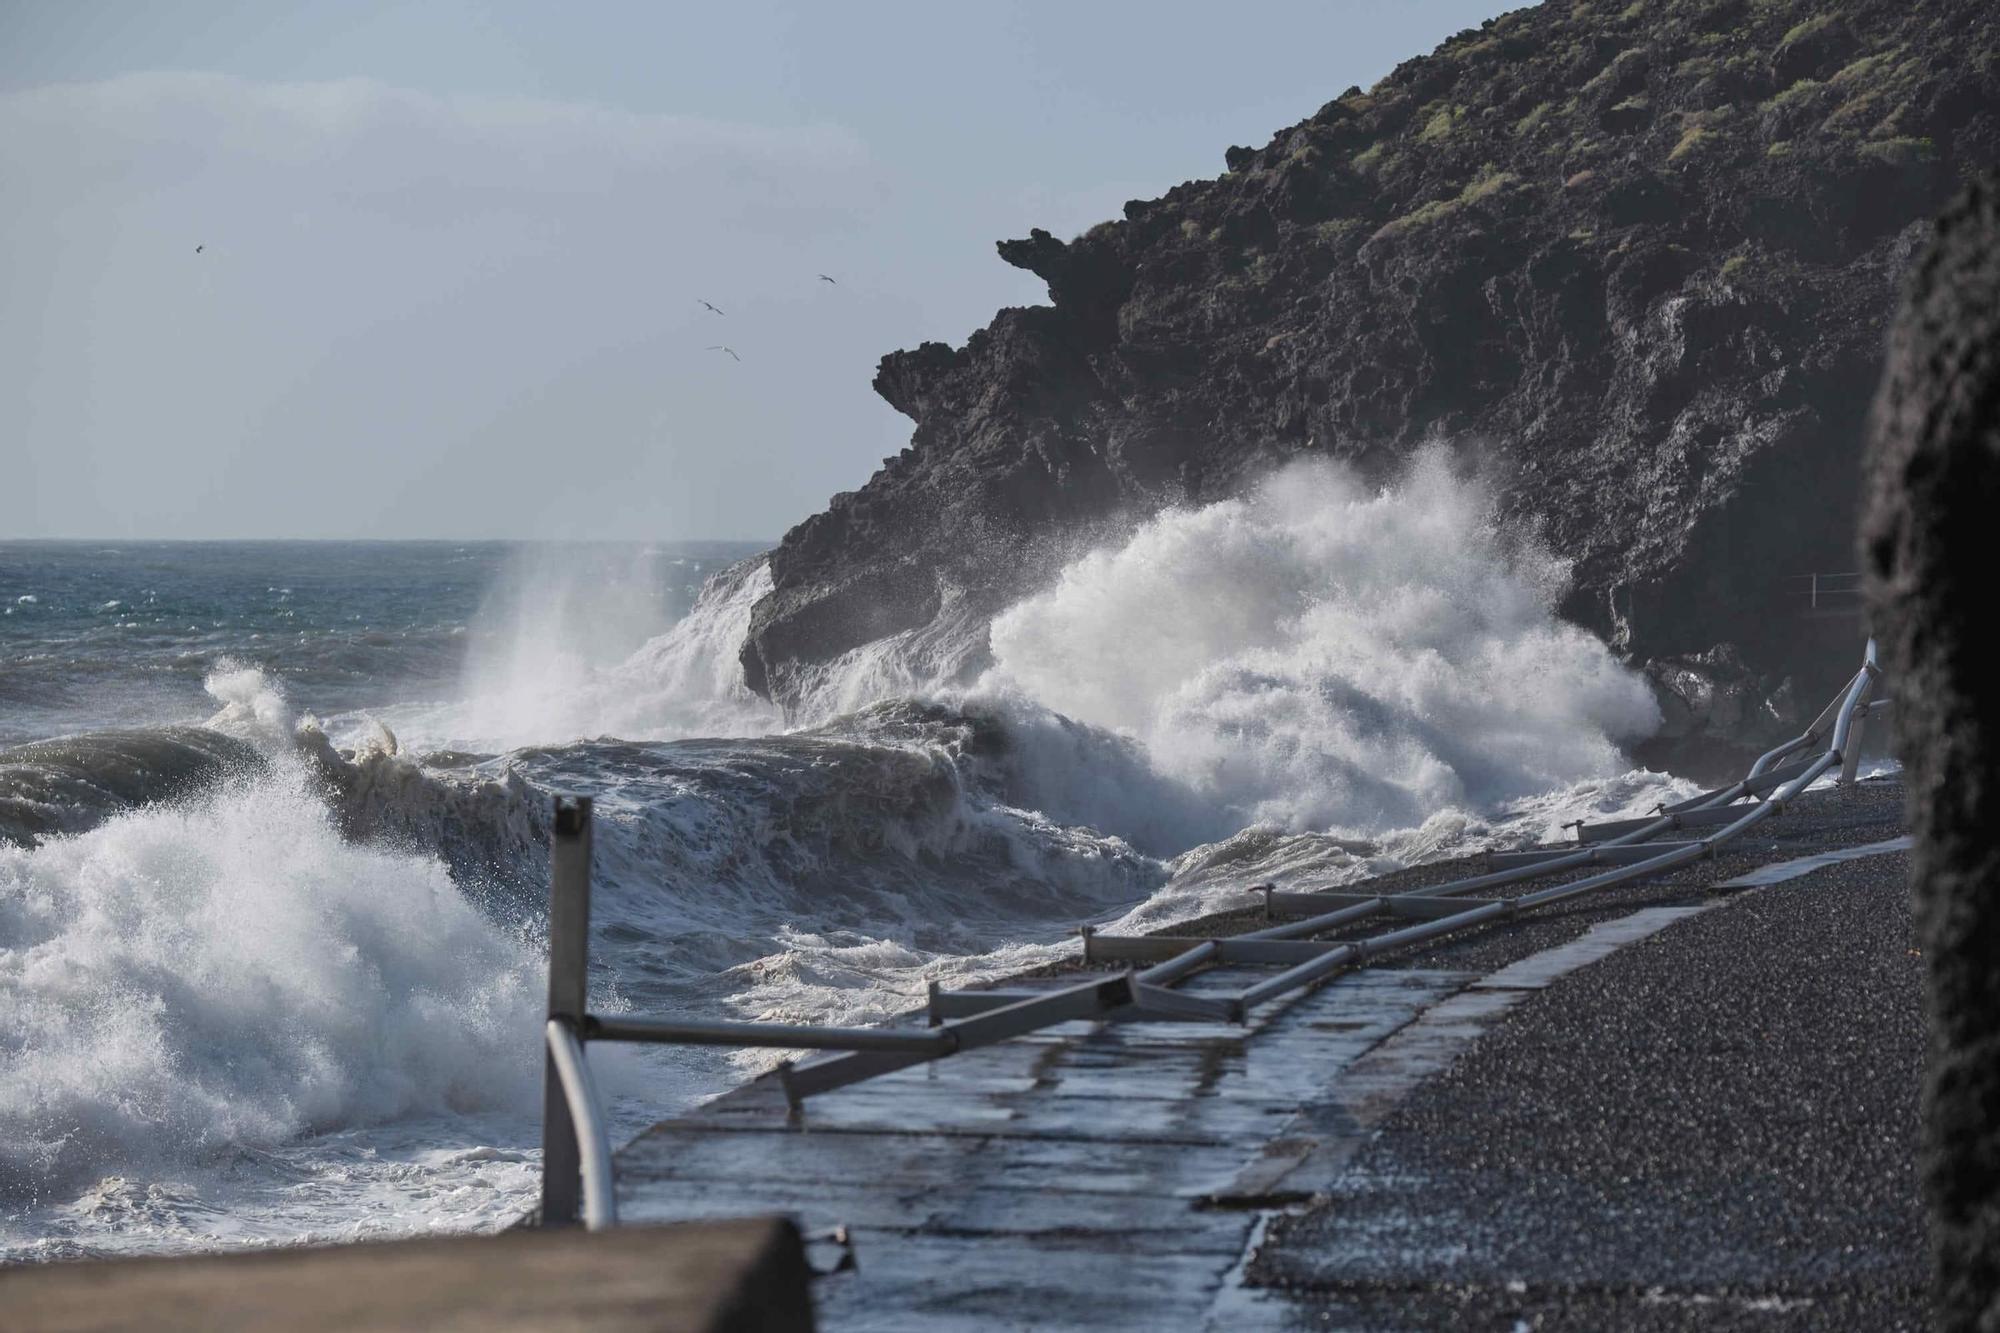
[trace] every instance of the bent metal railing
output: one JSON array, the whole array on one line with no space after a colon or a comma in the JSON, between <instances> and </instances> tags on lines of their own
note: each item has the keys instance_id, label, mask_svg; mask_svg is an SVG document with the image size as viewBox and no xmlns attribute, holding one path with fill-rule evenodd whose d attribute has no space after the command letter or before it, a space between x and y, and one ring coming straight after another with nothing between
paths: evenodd
<instances>
[{"instance_id":1,"label":"bent metal railing","mask_svg":"<svg viewBox=\"0 0 2000 1333\"><path fill-rule=\"evenodd\" d=\"M1153 965L1050 990L944 992L932 985L926 1029L851 1028L775 1023L592 1015L586 1005L592 802L582 797L557 798L551 848L550 965L546 1053L542 1225L602 1228L616 1224L611 1145L584 1051L591 1040L837 1052L809 1064L780 1063L777 1073L795 1114L809 1096L1077 1019L1243 1022L1250 1009L1381 954L1604 889L1657 876L1703 858L1752 827L1784 814L1791 801L1836 765L1843 783L1855 779L1867 720L1888 701L1869 701L1880 673L1872 640L1861 668L1805 732L1759 757L1741 781L1662 808L1650 817L1577 825L1574 846L1488 854L1493 872L1394 894L1282 892L1258 886L1267 918L1289 918L1285 923L1231 937L1110 936L1082 929L1085 962L1147 962ZM1277 966L1278 973L1234 993L1191 995L1173 989L1175 983L1212 966ZM1573 881L1511 896L1469 895L1589 867L1608 867ZM1358 939L1318 940L1311 938L1377 917L1415 922ZM1711 829L1690 840L1652 841L1667 831ZM1827 748L1797 759L1823 740Z\"/></svg>"}]
</instances>

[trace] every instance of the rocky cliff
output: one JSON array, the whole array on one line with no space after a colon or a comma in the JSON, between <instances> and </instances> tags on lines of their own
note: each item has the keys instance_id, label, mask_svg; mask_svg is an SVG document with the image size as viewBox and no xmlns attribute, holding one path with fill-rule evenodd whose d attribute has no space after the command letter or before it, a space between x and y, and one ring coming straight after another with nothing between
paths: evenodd
<instances>
[{"instance_id":1,"label":"rocky cliff","mask_svg":"<svg viewBox=\"0 0 2000 1333\"><path fill-rule=\"evenodd\" d=\"M1427 440L1462 444L1501 485L1504 510L1576 560L1567 614L1697 697L1730 674L1766 693L1803 665L1809 627L1786 595L1785 576L1851 569L1860 440L1900 280L1930 220L1969 172L2000 160L2000 21L1990 0L1817 4L1791 0L1554 0L1472 29L1364 91L1353 87L1260 148L1230 147L1220 177L1181 185L1068 242L1041 231L999 246L1001 257L1048 282L1050 305L1004 310L960 349L933 342L883 358L874 387L917 425L909 448L784 537L742 656L751 687L783 701L821 664L871 639L995 612L1086 546L1167 505L1211 501L1293 454L1322 452L1384 477Z\"/></svg>"}]
</instances>

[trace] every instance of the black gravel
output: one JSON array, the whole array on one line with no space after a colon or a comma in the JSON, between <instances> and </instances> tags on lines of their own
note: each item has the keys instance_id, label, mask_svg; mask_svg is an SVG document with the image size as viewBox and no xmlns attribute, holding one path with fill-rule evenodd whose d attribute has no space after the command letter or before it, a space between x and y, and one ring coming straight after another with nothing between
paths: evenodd
<instances>
[{"instance_id":1,"label":"black gravel","mask_svg":"<svg viewBox=\"0 0 2000 1333\"><path fill-rule=\"evenodd\" d=\"M1925 1232L1915 1165L1924 1026L1906 894L1907 855L1853 861L1749 893L1620 952L1525 1000L1453 1066L1417 1089L1361 1153L1333 1196L1307 1212L1277 1219L1248 1274L1254 1284L1291 1290L1303 1327L1716 1328L1886 1329L1927 1327ZM1839 793L1819 811L1837 820L1875 803L1893 819L1893 786ZM1827 836L1837 846L1895 834L1862 821Z\"/></svg>"}]
</instances>

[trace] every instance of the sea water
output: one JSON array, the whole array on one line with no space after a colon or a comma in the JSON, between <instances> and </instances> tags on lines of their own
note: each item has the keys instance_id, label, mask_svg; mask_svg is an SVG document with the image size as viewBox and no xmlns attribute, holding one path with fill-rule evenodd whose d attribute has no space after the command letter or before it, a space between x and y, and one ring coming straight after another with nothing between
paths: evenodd
<instances>
[{"instance_id":1,"label":"sea water","mask_svg":"<svg viewBox=\"0 0 2000 1333\"><path fill-rule=\"evenodd\" d=\"M1022 597L991 624L967 618L849 653L784 711L744 690L737 652L771 576L757 546L408 543L3 543L0 555L0 1258L17 1260L503 1227L531 1206L538 1184L538 1094L547 808L555 792L592 794L597 814L591 1003L601 1010L857 1023L919 1005L927 984L988 980L1062 957L1077 922L1156 927L1237 900L1251 883L1327 888L1402 864L1553 836L1565 819L1636 812L1688 789L1622 758L1659 721L1648 689L1599 643L1553 615L1568 570L1544 548L1504 537L1482 486L1430 455L1390 487L1369 487L1329 465L1296 465L1236 500L1166 513ZM767 1067L773 1054L609 1049L592 1052L621 1134Z\"/></svg>"}]
</instances>

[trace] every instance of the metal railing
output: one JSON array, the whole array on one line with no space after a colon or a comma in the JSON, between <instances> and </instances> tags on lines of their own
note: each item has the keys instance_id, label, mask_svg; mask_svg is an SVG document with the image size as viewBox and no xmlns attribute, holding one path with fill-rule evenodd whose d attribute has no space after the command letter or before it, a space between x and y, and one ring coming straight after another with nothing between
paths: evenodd
<instances>
[{"instance_id":1,"label":"metal railing","mask_svg":"<svg viewBox=\"0 0 2000 1333\"><path fill-rule=\"evenodd\" d=\"M1634 819L1575 825L1577 842L1569 847L1489 854L1491 872L1394 894L1278 892L1273 885L1258 886L1267 918L1286 922L1229 937L1113 936L1082 929L1085 962L1153 964L1048 990L945 992L932 985L924 1030L592 1015L585 1008L592 808L588 798L558 798L553 831L542 1225L615 1225L611 1149L584 1051L589 1040L838 1052L813 1063L781 1062L776 1072L795 1115L809 1096L1076 1019L1243 1022L1251 1009L1380 955L1542 907L1657 876L1707 857L1755 825L1782 816L1795 798L1837 765L1843 782L1854 780L1867 721L1887 703L1869 701L1880 673L1872 640L1861 668L1805 732L1759 756L1742 780ZM1232 993L1193 995L1172 989L1178 981L1214 966L1276 966L1278 973ZM1481 893L1597 866L1580 879L1510 896ZM1360 938L1314 940L1377 919L1414 922ZM1652 842L1672 830L1712 829L1698 839ZM1791 760L1824 740L1826 749Z\"/></svg>"},{"instance_id":2,"label":"metal railing","mask_svg":"<svg viewBox=\"0 0 2000 1333\"><path fill-rule=\"evenodd\" d=\"M1787 576L1782 583L1785 594L1804 603L1803 612L1809 617L1851 617L1863 614L1863 576L1858 572L1815 573Z\"/></svg>"}]
</instances>

